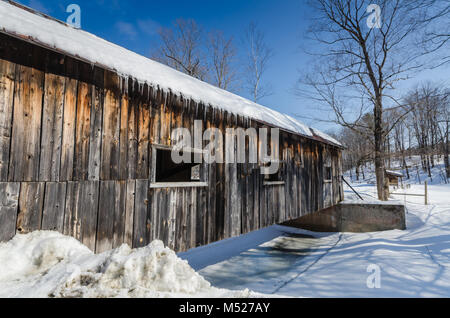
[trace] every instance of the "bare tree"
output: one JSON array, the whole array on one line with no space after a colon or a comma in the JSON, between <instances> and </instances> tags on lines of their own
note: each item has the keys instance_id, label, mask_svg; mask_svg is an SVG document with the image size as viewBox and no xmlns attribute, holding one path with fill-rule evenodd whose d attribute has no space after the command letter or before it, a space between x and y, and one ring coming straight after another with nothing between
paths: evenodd
<instances>
[{"instance_id":1,"label":"bare tree","mask_svg":"<svg viewBox=\"0 0 450 318\"><path fill-rule=\"evenodd\" d=\"M202 29L197 24L194 20L177 19L173 24L172 28L160 28L158 32L161 39L161 45L153 54L153 58L158 61L174 68L189 75L202 80L206 78L207 72L207 65L203 50L203 44L204 42Z\"/></svg>"},{"instance_id":2,"label":"bare tree","mask_svg":"<svg viewBox=\"0 0 450 318\"><path fill-rule=\"evenodd\" d=\"M423 37L421 43L427 52L433 53L432 52L440 51L444 53L437 62L435 68L450 62L450 53L449 55L450 47L450 4L448 0L435 0L434 3L435 8L432 15L426 18L429 24Z\"/></svg>"},{"instance_id":3,"label":"bare tree","mask_svg":"<svg viewBox=\"0 0 450 318\"><path fill-rule=\"evenodd\" d=\"M316 69L301 80L300 92L328 105L334 111L335 117L334 121L350 129L367 128L360 120L368 110L372 108L374 153L378 195L380 200L387 200L389 195L389 186L385 176L385 140L390 132L406 115L407 111L403 112L386 128L382 113L388 108L402 110L403 106L395 95L395 87L397 83L407 78L414 72L424 68L423 57L425 53L414 45L414 38L424 24L428 22L429 11L434 1L428 0L315 0L310 3L317 11L317 16L308 32L317 44L318 52L314 52L318 65Z\"/></svg>"},{"instance_id":4,"label":"bare tree","mask_svg":"<svg viewBox=\"0 0 450 318\"><path fill-rule=\"evenodd\" d=\"M269 65L270 60L273 56L273 52L271 48L269 48L265 42L265 37L263 32L259 30L256 24L252 22L247 28L244 34L243 42L247 50L247 57L245 63L245 73L244 75L247 81L247 88L254 101L257 102L263 98L272 94L272 90L270 84L264 82L263 78Z\"/></svg>"},{"instance_id":5,"label":"bare tree","mask_svg":"<svg viewBox=\"0 0 450 318\"><path fill-rule=\"evenodd\" d=\"M211 61L211 83L216 86L225 90L233 88L233 84L237 79L235 70L233 65L236 54L236 50L234 46L232 38L225 38L224 34L220 31L214 31L209 34L208 50Z\"/></svg>"},{"instance_id":6,"label":"bare tree","mask_svg":"<svg viewBox=\"0 0 450 318\"><path fill-rule=\"evenodd\" d=\"M446 170L445 177L450 178L449 155L449 145L448 141L450 114L450 98L449 91L435 84L425 83L416 88L407 95L406 100L411 108L411 113L409 117L410 128L416 140L416 152L420 155L422 168L424 171L428 172L428 176L432 178L431 169L435 165L434 158L437 154L439 156L444 155L444 165Z\"/></svg>"}]
</instances>

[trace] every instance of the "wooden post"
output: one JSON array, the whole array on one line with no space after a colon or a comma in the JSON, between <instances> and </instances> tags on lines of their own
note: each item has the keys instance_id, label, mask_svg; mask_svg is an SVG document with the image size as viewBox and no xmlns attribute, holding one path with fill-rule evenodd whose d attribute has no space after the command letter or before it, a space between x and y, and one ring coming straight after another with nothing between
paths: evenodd
<instances>
[{"instance_id":1,"label":"wooden post","mask_svg":"<svg viewBox=\"0 0 450 318\"><path fill-rule=\"evenodd\" d=\"M429 182L425 181L425 205L428 205L428 183Z\"/></svg>"}]
</instances>

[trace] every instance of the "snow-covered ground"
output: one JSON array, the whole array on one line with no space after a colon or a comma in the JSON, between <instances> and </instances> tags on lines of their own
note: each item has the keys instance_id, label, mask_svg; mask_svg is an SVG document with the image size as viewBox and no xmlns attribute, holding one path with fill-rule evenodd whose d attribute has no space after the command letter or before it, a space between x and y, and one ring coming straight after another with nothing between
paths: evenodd
<instances>
[{"instance_id":1,"label":"snow-covered ground","mask_svg":"<svg viewBox=\"0 0 450 318\"><path fill-rule=\"evenodd\" d=\"M450 185L431 185L429 188L431 205L423 205L423 198L408 197L406 204L407 212L407 231L391 231L359 234L353 233L316 233L277 226L264 230L269 240L261 244L254 238L265 233L252 234L190 251L179 255L189 261L198 272L215 286L230 289L241 289L246 288L266 294L300 297L450 297ZM367 282L373 282L374 267L380 269L380 288L369 288ZM369 197L375 191L373 185L357 185L357 190ZM423 186L418 185L404 191L411 193L423 190ZM223 249L226 260L217 261ZM231 256L232 246L236 247L236 253ZM252 248L248 246L251 241L256 242ZM351 192L346 189L346 195L351 196Z\"/></svg>"},{"instance_id":2,"label":"snow-covered ground","mask_svg":"<svg viewBox=\"0 0 450 318\"><path fill-rule=\"evenodd\" d=\"M246 290L240 291L230 291L213 287L170 249L164 247L161 241L155 241L145 248L132 250L126 244L119 248L96 256L86 247L74 239L55 232L39 231L25 235L18 235L9 242L0 244L0 298L17 297L36 297L40 298L53 297L193 297L259 297L263 296Z\"/></svg>"},{"instance_id":3,"label":"snow-covered ground","mask_svg":"<svg viewBox=\"0 0 450 318\"><path fill-rule=\"evenodd\" d=\"M442 162L438 161L436 167L432 169L432 177L421 171L409 180L404 180L405 187L391 191L397 193L424 194L424 180L429 182L429 205L424 205L424 197L394 195L391 199L405 204L407 211L407 230L358 234L354 233L317 233L277 226L246 235L192 250L178 255L185 259L204 277L214 286L231 289L241 289L246 288L266 294L300 297L450 297L450 184L444 184L441 175L443 168ZM365 174L367 179L352 183L354 188L361 194L366 202L376 201L376 190L373 171L367 170ZM356 195L347 187L345 193L346 201L358 200ZM379 268L380 288L373 288L374 274ZM416 157L409 163L414 166Z\"/></svg>"}]
</instances>

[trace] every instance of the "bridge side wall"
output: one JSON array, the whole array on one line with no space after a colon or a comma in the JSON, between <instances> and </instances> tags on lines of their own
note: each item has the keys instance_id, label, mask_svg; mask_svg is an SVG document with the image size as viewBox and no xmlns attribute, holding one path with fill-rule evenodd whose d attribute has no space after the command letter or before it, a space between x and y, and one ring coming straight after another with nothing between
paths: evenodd
<instances>
[{"instance_id":1,"label":"bridge side wall","mask_svg":"<svg viewBox=\"0 0 450 318\"><path fill-rule=\"evenodd\" d=\"M178 127L193 127L194 120L202 120L203 128L218 127L224 132L227 127L258 128L265 126L248 118L237 116L135 81L99 67L95 67L71 57L33 45L0 33L0 241L7 241L17 234L40 230L55 230L77 238L93 250L100 252L126 243L134 247L144 246L156 238L177 251L181 251L300 217L339 202L342 198L340 150L328 145L281 131L280 150L283 162L280 176L281 184L266 184L257 164L218 164L204 165L202 177L206 184L186 187L152 187L154 145L171 147L171 131ZM332 167L332 179L324 182L325 166Z\"/></svg>"}]
</instances>

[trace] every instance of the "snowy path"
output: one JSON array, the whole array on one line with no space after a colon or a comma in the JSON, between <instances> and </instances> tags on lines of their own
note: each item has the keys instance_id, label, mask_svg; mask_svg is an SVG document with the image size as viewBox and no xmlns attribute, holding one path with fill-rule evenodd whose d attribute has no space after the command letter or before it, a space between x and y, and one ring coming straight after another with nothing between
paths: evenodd
<instances>
[{"instance_id":1,"label":"snowy path","mask_svg":"<svg viewBox=\"0 0 450 318\"><path fill-rule=\"evenodd\" d=\"M234 255L225 253L224 259L216 262L210 255L220 255L221 242L197 251L192 251L179 255L189 261L203 259L210 266L198 267L200 273L216 287L235 289L247 288L261 293L301 297L450 297L450 186L434 185L430 187L430 200L432 204L428 206L422 205L423 198L408 197L406 204L408 209L407 222L408 230L358 234L348 233L338 234L311 233L307 231L291 230L276 225L263 233L250 234L262 240L268 232L266 243L250 245L251 241L261 243L245 236L227 241L228 246L244 246ZM381 288L367 288L367 279L372 272L367 271L370 265L380 266L381 274ZM359 186L357 190L369 194L373 191L373 185ZM421 191L421 186L413 186L408 192L413 193Z\"/></svg>"}]
</instances>

